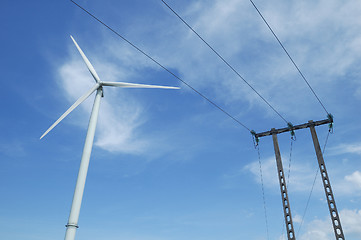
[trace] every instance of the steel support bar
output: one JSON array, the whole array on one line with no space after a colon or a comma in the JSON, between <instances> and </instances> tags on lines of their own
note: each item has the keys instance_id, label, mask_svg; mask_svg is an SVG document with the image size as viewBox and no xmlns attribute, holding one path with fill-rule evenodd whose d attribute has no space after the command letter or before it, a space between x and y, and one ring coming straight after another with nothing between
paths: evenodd
<instances>
[{"instance_id":1,"label":"steel support bar","mask_svg":"<svg viewBox=\"0 0 361 240\"><path fill-rule=\"evenodd\" d=\"M332 190L331 185L326 168L325 162L324 161L323 156L319 143L317 135L315 130L315 126L313 121L309 121L310 129L318 161L320 171L328 205L332 222L336 239L337 240L343 240L345 239L341 225L341 223L337 209L334 197Z\"/></svg>"},{"instance_id":2,"label":"steel support bar","mask_svg":"<svg viewBox=\"0 0 361 240\"><path fill-rule=\"evenodd\" d=\"M273 133L278 134L291 131L292 130L297 130L301 129L308 128L311 126L309 122L307 123L306 123L294 126L291 128L288 127L279 129L274 129L274 128L270 131L268 131L260 133L256 133L254 136L257 138L273 135ZM331 123L333 122L332 117L331 119L327 119L314 122L313 121L313 126L317 126Z\"/></svg>"},{"instance_id":3,"label":"steel support bar","mask_svg":"<svg viewBox=\"0 0 361 240\"><path fill-rule=\"evenodd\" d=\"M273 141L276 160L277 167L279 179L281 194L283 206L285 222L287 231L288 240L295 240L294 228L293 225L291 211L287 190L284 172L278 143L277 134L278 133L275 133L274 129L272 129L273 133L272 135Z\"/></svg>"}]
</instances>

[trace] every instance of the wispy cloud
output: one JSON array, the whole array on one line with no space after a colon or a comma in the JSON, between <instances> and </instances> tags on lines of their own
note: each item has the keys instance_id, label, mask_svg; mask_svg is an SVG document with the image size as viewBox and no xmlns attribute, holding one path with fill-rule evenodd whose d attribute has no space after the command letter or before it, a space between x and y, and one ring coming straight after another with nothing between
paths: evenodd
<instances>
[{"instance_id":1,"label":"wispy cloud","mask_svg":"<svg viewBox=\"0 0 361 240\"><path fill-rule=\"evenodd\" d=\"M361 173L360 171L356 171L354 172L350 175L345 176L345 180L351 184L352 184L351 188L353 188L353 191L361 190Z\"/></svg>"},{"instance_id":2,"label":"wispy cloud","mask_svg":"<svg viewBox=\"0 0 361 240\"><path fill-rule=\"evenodd\" d=\"M357 142L359 143L353 143L345 144L343 143L339 145L329 149L329 154L334 155L350 154L354 154L361 155L361 143Z\"/></svg>"},{"instance_id":3,"label":"wispy cloud","mask_svg":"<svg viewBox=\"0 0 361 240\"><path fill-rule=\"evenodd\" d=\"M298 117L301 110L304 114L320 113L320 109L315 107L318 103L309 90L256 12L248 2L228 1L226 5L221 1L205 2L196 2L195 7L179 13L216 49L262 94L277 108L289 116ZM294 3L279 2L263 2L258 4L265 16L302 70L320 97L325 100L326 105L338 103L333 101L328 95L336 89L331 88L331 84L340 84L347 72L352 72L357 66L360 61L361 49L357 44L360 40L361 36L351 29L360 25L358 18L361 6L353 2L323 1L319 2L316 8L314 2L310 1ZM215 93L218 98L227 103L232 102L246 102L265 109L269 108L239 79L196 37L179 21L174 20L162 25L162 29L172 29L172 33L175 38L170 42L155 42L160 45L155 48L163 60L184 74L185 78L203 88L216 88ZM348 82L347 84L359 86L359 83Z\"/></svg>"},{"instance_id":4,"label":"wispy cloud","mask_svg":"<svg viewBox=\"0 0 361 240\"><path fill-rule=\"evenodd\" d=\"M341 220L345 233L346 236L353 237L356 239L361 239L361 227L360 229L361 223L361 210L359 209L344 209L340 212L340 216Z\"/></svg>"},{"instance_id":5,"label":"wispy cloud","mask_svg":"<svg viewBox=\"0 0 361 240\"><path fill-rule=\"evenodd\" d=\"M332 238L333 231L332 229L332 225L329 219L322 220L318 219L315 219L309 223L308 222L304 228L305 230L298 238L302 240L328 240Z\"/></svg>"},{"instance_id":6,"label":"wispy cloud","mask_svg":"<svg viewBox=\"0 0 361 240\"><path fill-rule=\"evenodd\" d=\"M20 142L15 140L15 141L13 140L9 141L9 140L5 142L0 142L0 153L6 156L13 157L21 157L26 155L26 152L24 148L23 143Z\"/></svg>"},{"instance_id":7,"label":"wispy cloud","mask_svg":"<svg viewBox=\"0 0 361 240\"><path fill-rule=\"evenodd\" d=\"M292 166L290 172L289 184L288 184L289 190L299 192L306 192L310 191L310 185L313 181L315 176L316 169L311 168L313 167L307 164L292 163ZM270 157L262 160L262 173L263 177L264 185L269 188L279 188L279 183L276 166L276 161L274 157ZM260 175L259 164L257 160L243 167L245 171L250 171L254 176L255 181L260 182ZM288 182L288 172L289 170L288 165L283 166L287 182ZM287 157L283 158L287 160Z\"/></svg>"},{"instance_id":8,"label":"wispy cloud","mask_svg":"<svg viewBox=\"0 0 361 240\"><path fill-rule=\"evenodd\" d=\"M137 133L136 129L142 125L146 120L146 115L140 103L134 99L122 89L115 89L105 88L104 91L105 96L102 100L97 129L97 135L95 145L108 151L121 152L135 154L140 154L147 150L147 141L140 138L136 138ZM65 62L59 69L59 83L62 87L69 103L73 103L78 98L94 84L94 80L79 56L72 51L69 61ZM105 79L108 81L122 81L126 76L133 75L133 72L127 70L114 65L108 61L110 56L104 55L97 56L97 59L91 59L91 60L102 80ZM76 120L79 125L85 127L88 122L88 117L92 107L92 97L80 106L81 110L89 114L84 114L78 115L80 119ZM102 61L95 61L98 59L102 59ZM85 51L88 53L92 51Z\"/></svg>"},{"instance_id":9,"label":"wispy cloud","mask_svg":"<svg viewBox=\"0 0 361 240\"><path fill-rule=\"evenodd\" d=\"M179 13L257 89L267 100L288 117L298 118L313 114L320 114L320 109L316 107L317 102L314 98L253 8L250 3L232 0L224 4L221 0L211 1L199 1L183 9L177 9ZM361 55L361 48L357 45L361 40L361 36L348 29L360 26L358 17L361 6L350 1L345 4L334 0L320 3L316 13L314 3L310 1L291 4L262 2L258 5L310 81L322 99L330 99L327 95L336 90L330 87L325 90L324 85L338 84L346 73L351 71L356 67ZM221 105L237 107L237 114L247 112L255 108L265 110L259 117L277 117L262 100L215 56L211 51L172 14L166 14L149 22L145 19L141 20L142 28L130 27L121 32L137 45L167 67L175 71L178 75ZM143 70L148 69L163 71L160 67L126 44L119 44L118 40L100 40L96 50L91 50L98 55L93 63L102 76L120 81L129 76L136 80L145 75ZM61 69L64 88L73 101L81 89L87 89L92 80L88 80L87 69L78 61L73 59ZM136 111L128 117L123 126L115 126L125 134L111 141L136 147L130 152L134 153L148 145L143 141L136 141L134 135L147 118L139 102L133 101L132 106ZM102 113L114 120L128 112L124 107L113 111L109 109ZM102 147L111 143L101 136L96 143ZM361 83L349 81L348 85L354 85L354 95ZM107 108L107 102L116 102L117 99L106 98L104 110ZM70 70L69 64L79 70ZM278 8L291 8L282 12ZM73 81L75 74L79 82ZM115 60L122 65L114 65ZM100 128L106 127L99 123ZM190 91L186 88L182 91Z\"/></svg>"},{"instance_id":10,"label":"wispy cloud","mask_svg":"<svg viewBox=\"0 0 361 240\"><path fill-rule=\"evenodd\" d=\"M308 164L292 163L290 174L289 184L287 186L290 191L297 192L309 192L315 178L318 166L312 166ZM333 172L335 173L331 178L332 188L338 195L347 196L359 196L359 191L354 190L361 190L361 174L358 170L348 175L338 172ZM264 185L269 188L279 189L279 185L276 167L275 159L273 156L262 161L262 170ZM258 161L254 161L244 167L243 171L248 171L252 173L256 182L260 183L260 174ZM287 157L284 157L283 166L286 178L288 176L288 165L286 165ZM318 171L317 184L320 184L321 177ZM323 192L322 188L318 187L313 191Z\"/></svg>"},{"instance_id":11,"label":"wispy cloud","mask_svg":"<svg viewBox=\"0 0 361 240\"><path fill-rule=\"evenodd\" d=\"M327 216L322 219L316 219L309 222L305 224L305 230L301 232L302 234L297 238L303 240L326 240L334 238L334 234L331 221L329 216ZM361 239L361 210L357 209L342 209L339 213L342 227L344 232L345 237L349 239Z\"/></svg>"}]
</instances>

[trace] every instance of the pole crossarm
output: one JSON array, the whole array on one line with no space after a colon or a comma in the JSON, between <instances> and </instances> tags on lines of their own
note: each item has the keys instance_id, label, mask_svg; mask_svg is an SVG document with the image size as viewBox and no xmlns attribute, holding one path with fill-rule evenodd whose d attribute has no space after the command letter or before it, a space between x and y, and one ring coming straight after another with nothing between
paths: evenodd
<instances>
[{"instance_id":1,"label":"pole crossarm","mask_svg":"<svg viewBox=\"0 0 361 240\"><path fill-rule=\"evenodd\" d=\"M294 137L294 130L309 128L311 132L312 137L318 162L320 170L328 205L333 226L336 240L345 240L344 236L339 215L337 210L335 201L325 164L322 153L317 136L316 132L315 127L320 125L329 124L329 132L331 132L333 125L333 116L329 113L326 119L315 122L311 120L306 123L294 126L290 123L288 123L288 127L279 129L272 128L270 131L259 133L258 134L252 130L251 133L253 136L256 143L254 144L258 144L260 136L261 137L272 135L277 167L282 200L288 240L296 240L295 236L290 206L288 196L286 184L284 176L284 172L282 164L281 156L278 143L277 135L281 133L287 132L291 132L292 137Z\"/></svg>"},{"instance_id":2,"label":"pole crossarm","mask_svg":"<svg viewBox=\"0 0 361 240\"><path fill-rule=\"evenodd\" d=\"M258 138L272 135L273 134L278 134L286 132L289 132L293 130L297 130L306 128L310 128L310 126L317 126L334 123L332 118L328 118L328 119L321 120L310 123L312 122L310 122L298 125L293 126L292 128L290 127L283 128L277 129L273 129L269 131L259 133L255 133L253 137Z\"/></svg>"}]
</instances>

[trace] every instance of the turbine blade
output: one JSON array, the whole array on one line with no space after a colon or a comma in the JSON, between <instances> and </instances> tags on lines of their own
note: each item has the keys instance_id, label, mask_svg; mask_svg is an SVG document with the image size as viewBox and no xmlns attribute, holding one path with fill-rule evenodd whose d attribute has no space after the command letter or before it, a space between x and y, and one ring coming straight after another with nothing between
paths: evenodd
<instances>
[{"instance_id":1,"label":"turbine blade","mask_svg":"<svg viewBox=\"0 0 361 240\"><path fill-rule=\"evenodd\" d=\"M81 49L73 37L70 35L71 38L78 50L87 66L87 67L92 75L95 81L98 83L100 82L100 79L91 63L90 62Z\"/></svg>"},{"instance_id":2,"label":"turbine blade","mask_svg":"<svg viewBox=\"0 0 361 240\"><path fill-rule=\"evenodd\" d=\"M121 87L124 88L151 88L168 89L180 89L179 87L165 86L153 85L137 84L133 83L119 82L102 82L102 85L105 86Z\"/></svg>"},{"instance_id":3,"label":"turbine blade","mask_svg":"<svg viewBox=\"0 0 361 240\"><path fill-rule=\"evenodd\" d=\"M90 89L87 93L80 97L67 111L62 115L61 116L54 124L50 126L40 138L41 139L46 135L61 121L71 112L79 105L89 97L93 92L99 88L99 84L97 82L94 87Z\"/></svg>"}]
</instances>

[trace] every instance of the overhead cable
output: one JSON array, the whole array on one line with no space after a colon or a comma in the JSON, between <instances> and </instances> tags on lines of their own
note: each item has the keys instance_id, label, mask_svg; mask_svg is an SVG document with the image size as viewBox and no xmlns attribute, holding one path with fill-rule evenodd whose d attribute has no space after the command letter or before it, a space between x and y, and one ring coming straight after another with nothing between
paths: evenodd
<instances>
[{"instance_id":1,"label":"overhead cable","mask_svg":"<svg viewBox=\"0 0 361 240\"><path fill-rule=\"evenodd\" d=\"M166 6L186 25L193 33L197 35L199 39L203 41L222 61L242 80L262 99L273 111L287 123L289 122L271 105L255 88L246 81L244 77L239 73L217 52L208 42L204 40L204 38L199 35L185 20L163 0L161 0L164 4Z\"/></svg>"},{"instance_id":2,"label":"overhead cable","mask_svg":"<svg viewBox=\"0 0 361 240\"><path fill-rule=\"evenodd\" d=\"M188 87L215 107L221 111L237 123L246 129L250 132L251 130L245 125L238 120L225 110L196 89L186 82L179 77L167 68L141 49L127 39L112 28L106 24L94 15L78 4L75 1L71 0L69 0L82 10L97 21L107 28L134 48L152 61L169 73Z\"/></svg>"},{"instance_id":3,"label":"overhead cable","mask_svg":"<svg viewBox=\"0 0 361 240\"><path fill-rule=\"evenodd\" d=\"M297 234L298 236L301 229L304 222L304 219L309 206L310 201L313 191L318 174L319 170L319 168L317 168L315 176L313 182L308 198L305 209L304 210L301 222L298 230ZM323 156L325 151L327 145L330 133L332 133L331 130L332 127L330 127L325 141L322 153Z\"/></svg>"},{"instance_id":4,"label":"overhead cable","mask_svg":"<svg viewBox=\"0 0 361 240\"><path fill-rule=\"evenodd\" d=\"M324 105L311 86L304 75L299 68L293 59L284 46L273 30L259 10L252 0L250 0L250 1L264 22L272 33L284 51L295 67L305 82L320 104L327 114L329 114Z\"/></svg>"},{"instance_id":5,"label":"overhead cable","mask_svg":"<svg viewBox=\"0 0 361 240\"><path fill-rule=\"evenodd\" d=\"M265 196L264 184L263 177L262 166L260 152L259 145L256 146L258 154L259 168L261 182L262 190L263 205L264 209L265 221L266 227L267 239L269 240L269 232L268 221L267 210Z\"/></svg>"}]
</instances>

